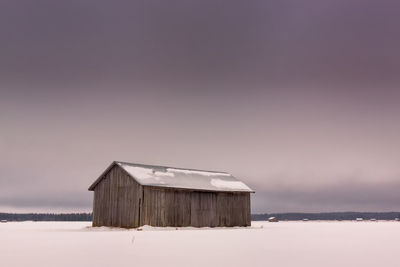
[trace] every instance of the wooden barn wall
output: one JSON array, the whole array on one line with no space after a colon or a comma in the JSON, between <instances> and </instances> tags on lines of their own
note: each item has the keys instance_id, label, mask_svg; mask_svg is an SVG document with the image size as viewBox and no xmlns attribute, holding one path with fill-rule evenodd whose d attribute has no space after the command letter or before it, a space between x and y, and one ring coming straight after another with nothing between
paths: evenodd
<instances>
[{"instance_id":1,"label":"wooden barn wall","mask_svg":"<svg viewBox=\"0 0 400 267\"><path fill-rule=\"evenodd\" d=\"M143 209L142 211L140 225L165 226L193 226L197 227L234 226L248 226L251 224L250 211L250 193L212 192L206 192L170 189L144 186L143 189Z\"/></svg>"},{"instance_id":2,"label":"wooden barn wall","mask_svg":"<svg viewBox=\"0 0 400 267\"><path fill-rule=\"evenodd\" d=\"M129 227L139 227L139 203L141 202L142 190L142 186L140 185L125 173L122 169L115 165L110 171L106 173L104 178L98 183L94 189L93 216L93 226L104 226Z\"/></svg>"}]
</instances>

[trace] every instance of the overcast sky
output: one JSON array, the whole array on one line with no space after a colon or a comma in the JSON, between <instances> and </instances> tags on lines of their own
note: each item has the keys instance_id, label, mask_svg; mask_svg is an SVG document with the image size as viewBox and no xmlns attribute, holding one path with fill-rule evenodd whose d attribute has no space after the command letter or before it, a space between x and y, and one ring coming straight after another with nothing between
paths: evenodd
<instances>
[{"instance_id":1,"label":"overcast sky","mask_svg":"<svg viewBox=\"0 0 400 267\"><path fill-rule=\"evenodd\" d=\"M400 210L400 15L400 2L384 0L343 0L177 1L84 1L28 1L2 0L0 4L0 211L91 211L93 194L86 189L113 160L171 166L227 171L245 182L257 192L252 197L252 212L385 211Z\"/></svg>"}]
</instances>

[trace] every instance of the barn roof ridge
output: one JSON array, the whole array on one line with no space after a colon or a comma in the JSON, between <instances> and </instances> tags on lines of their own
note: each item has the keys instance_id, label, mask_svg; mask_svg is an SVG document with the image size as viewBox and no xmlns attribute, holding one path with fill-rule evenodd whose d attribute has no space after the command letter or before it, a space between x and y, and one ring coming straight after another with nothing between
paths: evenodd
<instances>
[{"instance_id":1,"label":"barn roof ridge","mask_svg":"<svg viewBox=\"0 0 400 267\"><path fill-rule=\"evenodd\" d=\"M114 163L118 163L130 165L148 167L152 168L153 167L157 168L174 169L182 170L195 171L203 172L218 173L230 174L229 172L212 170L197 169L191 168L176 167L170 166L159 165L147 164L139 163L135 163L120 161L114 161Z\"/></svg>"}]
</instances>

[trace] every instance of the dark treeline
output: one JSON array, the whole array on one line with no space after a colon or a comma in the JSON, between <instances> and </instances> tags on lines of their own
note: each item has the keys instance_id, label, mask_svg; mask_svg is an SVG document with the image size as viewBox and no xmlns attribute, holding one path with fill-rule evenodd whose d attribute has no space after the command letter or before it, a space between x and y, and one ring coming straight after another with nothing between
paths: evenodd
<instances>
[{"instance_id":1,"label":"dark treeline","mask_svg":"<svg viewBox=\"0 0 400 267\"><path fill-rule=\"evenodd\" d=\"M282 213L256 214L252 214L252 220L257 221L264 220L268 220L269 217L275 217L279 220L300 220L304 219L313 220L356 220L357 218L361 218L365 220L375 219L378 220L393 220L400 217L400 212L329 212L327 213Z\"/></svg>"},{"instance_id":2,"label":"dark treeline","mask_svg":"<svg viewBox=\"0 0 400 267\"><path fill-rule=\"evenodd\" d=\"M92 219L92 213L18 213L0 213L0 220L15 221L91 221Z\"/></svg>"}]
</instances>

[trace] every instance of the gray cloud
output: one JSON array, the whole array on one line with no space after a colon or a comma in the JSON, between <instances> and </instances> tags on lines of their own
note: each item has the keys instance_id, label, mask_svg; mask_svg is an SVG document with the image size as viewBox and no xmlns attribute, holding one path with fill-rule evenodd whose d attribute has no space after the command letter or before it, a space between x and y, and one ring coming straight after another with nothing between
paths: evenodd
<instances>
[{"instance_id":1,"label":"gray cloud","mask_svg":"<svg viewBox=\"0 0 400 267\"><path fill-rule=\"evenodd\" d=\"M112 160L229 171L250 184L257 192L253 199L254 211L385 210L396 209L396 189L400 173L398 162L400 147L398 117L400 110L399 72L400 68L398 27L400 19L397 13L400 4L394 1L341 0L337 1L187 1L1 1L0 9L0 205L8 208L90 209L91 203L87 187Z\"/></svg>"},{"instance_id":2,"label":"gray cloud","mask_svg":"<svg viewBox=\"0 0 400 267\"><path fill-rule=\"evenodd\" d=\"M195 82L200 83L225 80L240 80L248 83L252 81L262 84L266 82L304 84L319 82L398 83L399 56L397 50L400 40L397 33L399 3L392 1L309 1L300 3L292 0L282 1L174 1L120 1L111 3L106 1L40 1L34 3L30 1L3 1L1 5L0 48L2 52L1 77L11 82L19 81L62 82L113 79L171 82Z\"/></svg>"}]
</instances>

